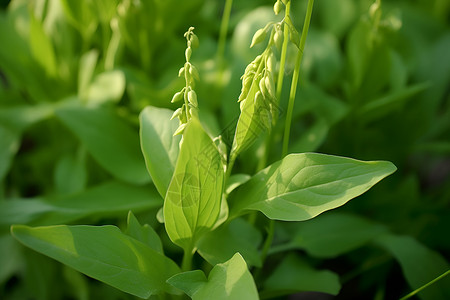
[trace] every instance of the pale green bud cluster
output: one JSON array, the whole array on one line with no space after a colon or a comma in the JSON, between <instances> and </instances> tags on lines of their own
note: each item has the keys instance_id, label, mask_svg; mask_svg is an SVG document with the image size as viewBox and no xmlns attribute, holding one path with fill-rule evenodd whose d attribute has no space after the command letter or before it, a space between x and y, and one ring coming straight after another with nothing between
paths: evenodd
<instances>
[{"instance_id":1,"label":"pale green bud cluster","mask_svg":"<svg viewBox=\"0 0 450 300\"><path fill-rule=\"evenodd\" d=\"M185 53L186 61L183 67L179 70L178 76L180 77L184 75L186 85L180 92L175 93L171 101L172 103L184 100L184 104L174 112L171 119L178 118L180 122L180 124L174 135L182 134L188 122L193 116L198 118L198 106L197 95L194 89L195 84L195 80L199 80L199 74L197 69L190 61L192 53L192 48L198 47L199 42L197 36L193 33L194 27L190 27L188 31L184 35L187 41L187 47Z\"/></svg>"},{"instance_id":2,"label":"pale green bud cluster","mask_svg":"<svg viewBox=\"0 0 450 300\"><path fill-rule=\"evenodd\" d=\"M242 112L245 101L254 101L255 111L259 113L261 118L260 123L264 125L265 128L270 128L272 123L272 117L276 115L277 111L276 112L275 79L275 56L270 46L263 53L255 58L247 67L244 74L241 78L242 82L242 86L241 93L238 100Z\"/></svg>"}]
</instances>

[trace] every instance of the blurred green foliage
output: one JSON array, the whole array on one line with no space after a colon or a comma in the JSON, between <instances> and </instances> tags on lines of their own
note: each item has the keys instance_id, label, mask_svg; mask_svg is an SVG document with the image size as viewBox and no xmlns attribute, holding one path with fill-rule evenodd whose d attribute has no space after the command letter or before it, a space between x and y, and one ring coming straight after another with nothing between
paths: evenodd
<instances>
[{"instance_id":1,"label":"blurred green foliage","mask_svg":"<svg viewBox=\"0 0 450 300\"><path fill-rule=\"evenodd\" d=\"M202 120L213 134L226 136L239 113L237 100L241 86L239 79L247 65L262 49L249 47L254 32L273 18L272 1L234 1L224 58L215 56L224 1L202 0L131 1L12 0L0 2L0 223L0 299L130 299L134 297L88 278L69 268L22 247L12 239L9 230L11 224L42 225L65 224L114 224L124 227L126 214L130 210L160 233L168 255L177 259L180 250L170 244L155 216L162 202L146 170L139 146L138 114L147 105L174 109L169 100L184 84L176 75L184 60L183 32L194 25L201 45L191 58L199 69L201 79L196 87ZM262 296L269 297L308 290L283 278L319 278L309 285L312 290L333 293L339 290L336 274L340 277L341 290L335 299L396 299L447 271L450 257L450 58L450 2L446 0L382 1L379 10L369 9L373 0L320 0L316 2L304 56L291 133L290 153L315 151L367 160L380 159L392 161L399 170L382 184L340 209L339 213L329 212L305 223L277 223L273 249L269 253L269 263L255 275ZM265 233L241 220L222 229L223 239L235 241L234 232L242 230L256 244L254 249L246 247L250 254L241 253L250 265L258 265L258 260L252 256ZM239 157L235 166L239 173L254 174L261 156L262 139ZM450 278L445 278L418 295L423 299L444 299L449 296ZM274 141L269 151L269 163L279 160L281 150L282 127L280 123L274 130ZM297 28L301 28L306 1L293 1L291 12ZM213 257L208 262L214 263L214 237L207 237L202 255ZM291 75L296 54L288 50L286 75ZM287 95L283 94L280 106L281 118L287 104ZM264 229L265 221L259 214L254 221ZM331 270L335 273L321 273L313 268ZM285 261L280 250L290 250ZM313 287L314 283L323 282L322 287Z\"/></svg>"}]
</instances>

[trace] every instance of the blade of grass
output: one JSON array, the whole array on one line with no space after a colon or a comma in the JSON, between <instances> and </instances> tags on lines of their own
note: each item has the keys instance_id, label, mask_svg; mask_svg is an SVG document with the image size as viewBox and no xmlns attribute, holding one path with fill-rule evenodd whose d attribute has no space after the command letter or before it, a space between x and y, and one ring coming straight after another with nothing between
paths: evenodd
<instances>
[{"instance_id":1,"label":"blade of grass","mask_svg":"<svg viewBox=\"0 0 450 300\"><path fill-rule=\"evenodd\" d=\"M404 300L408 299L412 297L421 291L445 277L450 274L450 270L448 270L442 274L429 282L425 284L419 288L415 290L401 298L398 300Z\"/></svg>"}]
</instances>

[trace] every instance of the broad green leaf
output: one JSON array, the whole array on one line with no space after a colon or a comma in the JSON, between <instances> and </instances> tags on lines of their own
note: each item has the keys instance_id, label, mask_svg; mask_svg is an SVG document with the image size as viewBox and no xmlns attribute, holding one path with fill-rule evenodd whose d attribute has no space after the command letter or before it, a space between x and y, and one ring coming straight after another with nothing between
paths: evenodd
<instances>
[{"instance_id":1,"label":"broad green leaf","mask_svg":"<svg viewBox=\"0 0 450 300\"><path fill-rule=\"evenodd\" d=\"M394 172L396 168L392 163L385 161L361 161L349 158L313 153L302 153L289 155L258 173L230 195L231 216L236 216L243 213L247 210L259 210L271 219L290 221L301 221L310 219L325 211L341 206L351 199L360 195L365 192L382 179Z\"/></svg>"},{"instance_id":2,"label":"broad green leaf","mask_svg":"<svg viewBox=\"0 0 450 300\"><path fill-rule=\"evenodd\" d=\"M215 145L197 120L192 119L184 131L183 140L174 173L165 198L163 210L166 230L171 240L176 244L188 251L194 249L196 240L204 233L212 229L219 216L220 211L224 176L224 171L220 155Z\"/></svg>"},{"instance_id":3,"label":"broad green leaf","mask_svg":"<svg viewBox=\"0 0 450 300\"><path fill-rule=\"evenodd\" d=\"M376 243L380 245L392 254L400 264L406 279L413 290L418 288L434 279L448 270L449 266L445 259L438 253L429 249L411 237L405 236L399 236L387 234L377 238ZM450 299L450 279L447 275L447 277L437 282L423 290L418 294L421 299L439 300Z\"/></svg>"},{"instance_id":4,"label":"broad green leaf","mask_svg":"<svg viewBox=\"0 0 450 300\"><path fill-rule=\"evenodd\" d=\"M95 77L93 81L88 88L86 97L88 104L95 106L101 104L108 102L119 102L122 97L125 90L125 76L122 71L118 70L114 70L112 71L104 72L99 74Z\"/></svg>"},{"instance_id":5,"label":"broad green leaf","mask_svg":"<svg viewBox=\"0 0 450 300\"><path fill-rule=\"evenodd\" d=\"M179 122L175 119L170 121L173 111L166 109L148 106L140 113L140 136L142 152L144 156L148 171L150 174L155 185L162 197L166 196L167 189L173 174L179 151L179 146L180 136L173 136L173 134L179 126Z\"/></svg>"},{"instance_id":6,"label":"broad green leaf","mask_svg":"<svg viewBox=\"0 0 450 300\"><path fill-rule=\"evenodd\" d=\"M150 181L142 155L139 149L139 139L137 133L132 129L130 125L120 118L112 110L98 108L62 107L56 111L57 116L65 125L71 129L98 163L115 177L131 183L142 184L146 183Z\"/></svg>"},{"instance_id":7,"label":"broad green leaf","mask_svg":"<svg viewBox=\"0 0 450 300\"><path fill-rule=\"evenodd\" d=\"M179 268L174 262L142 243L124 234L116 226L68 226L64 225L32 228L24 225L14 225L11 230L14 237L27 247L44 254L81 272L91 277L104 282L123 291L142 298L147 298L154 294L170 291L170 287L164 282L171 276L179 272Z\"/></svg>"},{"instance_id":8,"label":"broad green leaf","mask_svg":"<svg viewBox=\"0 0 450 300\"><path fill-rule=\"evenodd\" d=\"M130 211L128 215L127 222L127 229L126 233L133 238L145 244L153 249L159 253L163 254L163 250L162 243L158 235L152 227L147 224L142 226L132 212Z\"/></svg>"},{"instance_id":9,"label":"broad green leaf","mask_svg":"<svg viewBox=\"0 0 450 300\"><path fill-rule=\"evenodd\" d=\"M271 253L293 249L304 249L309 255L317 257L332 258L355 249L371 241L378 236L386 232L386 229L380 225L354 215L330 212L307 222L295 224L296 228L291 241L284 245L276 246L271 249Z\"/></svg>"},{"instance_id":10,"label":"broad green leaf","mask_svg":"<svg viewBox=\"0 0 450 300\"><path fill-rule=\"evenodd\" d=\"M262 241L262 235L256 228L244 220L245 219L238 218L204 235L205 236L198 241L198 253L207 261L212 265L224 262L228 260L237 252L241 254L249 265L260 267L262 264L260 255L258 249Z\"/></svg>"},{"instance_id":11,"label":"broad green leaf","mask_svg":"<svg viewBox=\"0 0 450 300\"><path fill-rule=\"evenodd\" d=\"M252 276L248 269L245 261L239 253L236 253L231 259L224 263L215 265L211 271L207 279L203 272L199 270L189 272L181 273L169 278L168 283L182 290L194 300L205 300L213 298L218 300L239 299L247 299L245 300L259 299L257 290Z\"/></svg>"},{"instance_id":12,"label":"broad green leaf","mask_svg":"<svg viewBox=\"0 0 450 300\"><path fill-rule=\"evenodd\" d=\"M162 205L162 200L154 188L142 187L138 187L118 182L109 182L73 195L64 196L56 198L40 199L7 200L0 203L0 226L9 226L12 224L32 224L37 223L41 225L49 225L65 223L88 217L104 217L122 215L130 210L136 212L150 209L154 209Z\"/></svg>"},{"instance_id":13,"label":"broad green leaf","mask_svg":"<svg viewBox=\"0 0 450 300\"><path fill-rule=\"evenodd\" d=\"M328 270L316 270L293 254L289 254L282 261L270 275L264 283L261 295L261 299L277 297L284 295L287 295L299 292L310 291L328 293L336 296L341 288L338 275Z\"/></svg>"}]
</instances>

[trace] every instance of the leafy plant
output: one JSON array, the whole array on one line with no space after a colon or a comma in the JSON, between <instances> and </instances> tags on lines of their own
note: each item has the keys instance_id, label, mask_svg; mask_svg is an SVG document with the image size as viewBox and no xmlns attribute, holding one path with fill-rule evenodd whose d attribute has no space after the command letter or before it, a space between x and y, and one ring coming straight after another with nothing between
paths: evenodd
<instances>
[{"instance_id":1,"label":"leafy plant","mask_svg":"<svg viewBox=\"0 0 450 300\"><path fill-rule=\"evenodd\" d=\"M38 1L28 4L19 0L11 2L8 13L2 14L1 38L9 36L21 52L0 51L0 70L5 73L9 88L1 90L6 99L25 95L20 104L6 103L0 110L3 152L0 151L2 184L0 206L1 253L2 267L0 282L14 288L3 293L10 298L28 297L24 284L36 291L32 298L43 299L105 297L109 299L146 298L176 299L186 297L197 299L268 299L308 291L348 297L347 284L359 277L364 297L401 296L412 290L424 299L445 299L449 296L447 259L414 239L399 223L408 224L409 213L421 210L416 175L385 182L364 195L378 182L397 170L393 163L385 160L362 160L313 152L343 153L370 159L378 155L395 161L403 175L407 165L399 157L403 150L389 150L391 143L379 137L375 128L392 125L390 117L407 104L415 109L411 116L424 110L410 101L431 87L425 80L410 81L405 51L392 41L400 28L395 11L388 15L379 0L362 7L364 14L350 31L345 17L331 24L324 16L338 10L333 0L316 3L320 21L332 34L310 30L314 0L309 0L304 10L306 15L301 35L297 31L293 12L301 10L297 1L277 0L271 13L266 7L257 12L259 23L266 13L270 20L256 31L242 50L252 54L241 78L240 95L231 95L237 88L236 67L225 60L227 31L233 1L227 0L214 65L196 58L208 55L208 38L200 44L192 26L186 33L185 61L178 73L180 81L171 79L181 63L173 50L161 48L181 26L176 14L188 16L201 5L196 1L173 8L174 3L121 1L117 3L52 1ZM443 115L439 127L430 127L412 154L417 155L449 131ZM388 283L391 266L391 256L398 261L404 276L402 288L392 292ZM346 57L339 52L338 38L348 34L345 40ZM78 52L60 42L63 35L74 45L80 43ZM62 285L50 290L49 285L59 272ZM399 205L398 209L383 209L384 198ZM428 208L430 215L445 206L446 200ZM25 148L27 139L39 144L29 154ZM358 9L353 0L342 1L349 11ZM407 134L400 139L414 145L414 134ZM20 18L28 21L29 31L17 25ZM30 170L30 177L18 180L25 167ZM31 278L14 286L14 276ZM363 198L330 212L364 193ZM21 248L11 237L40 254ZM51 30L51 24L61 24L61 32ZM351 271L343 271L339 264L354 266ZM215 109L223 113L223 120L210 111ZM289 93L285 77L292 74ZM19 81L25 65L30 71ZM56 82L62 83L52 91L46 92ZM444 188L435 197L449 195ZM30 190L30 182L35 182L37 191ZM81 273L104 283L87 280ZM42 281L34 283L42 269ZM314 50L331 49L323 55ZM385 133L394 139L396 130ZM170 43L179 46L179 36ZM235 2L235 10L246 6Z\"/></svg>"}]
</instances>

